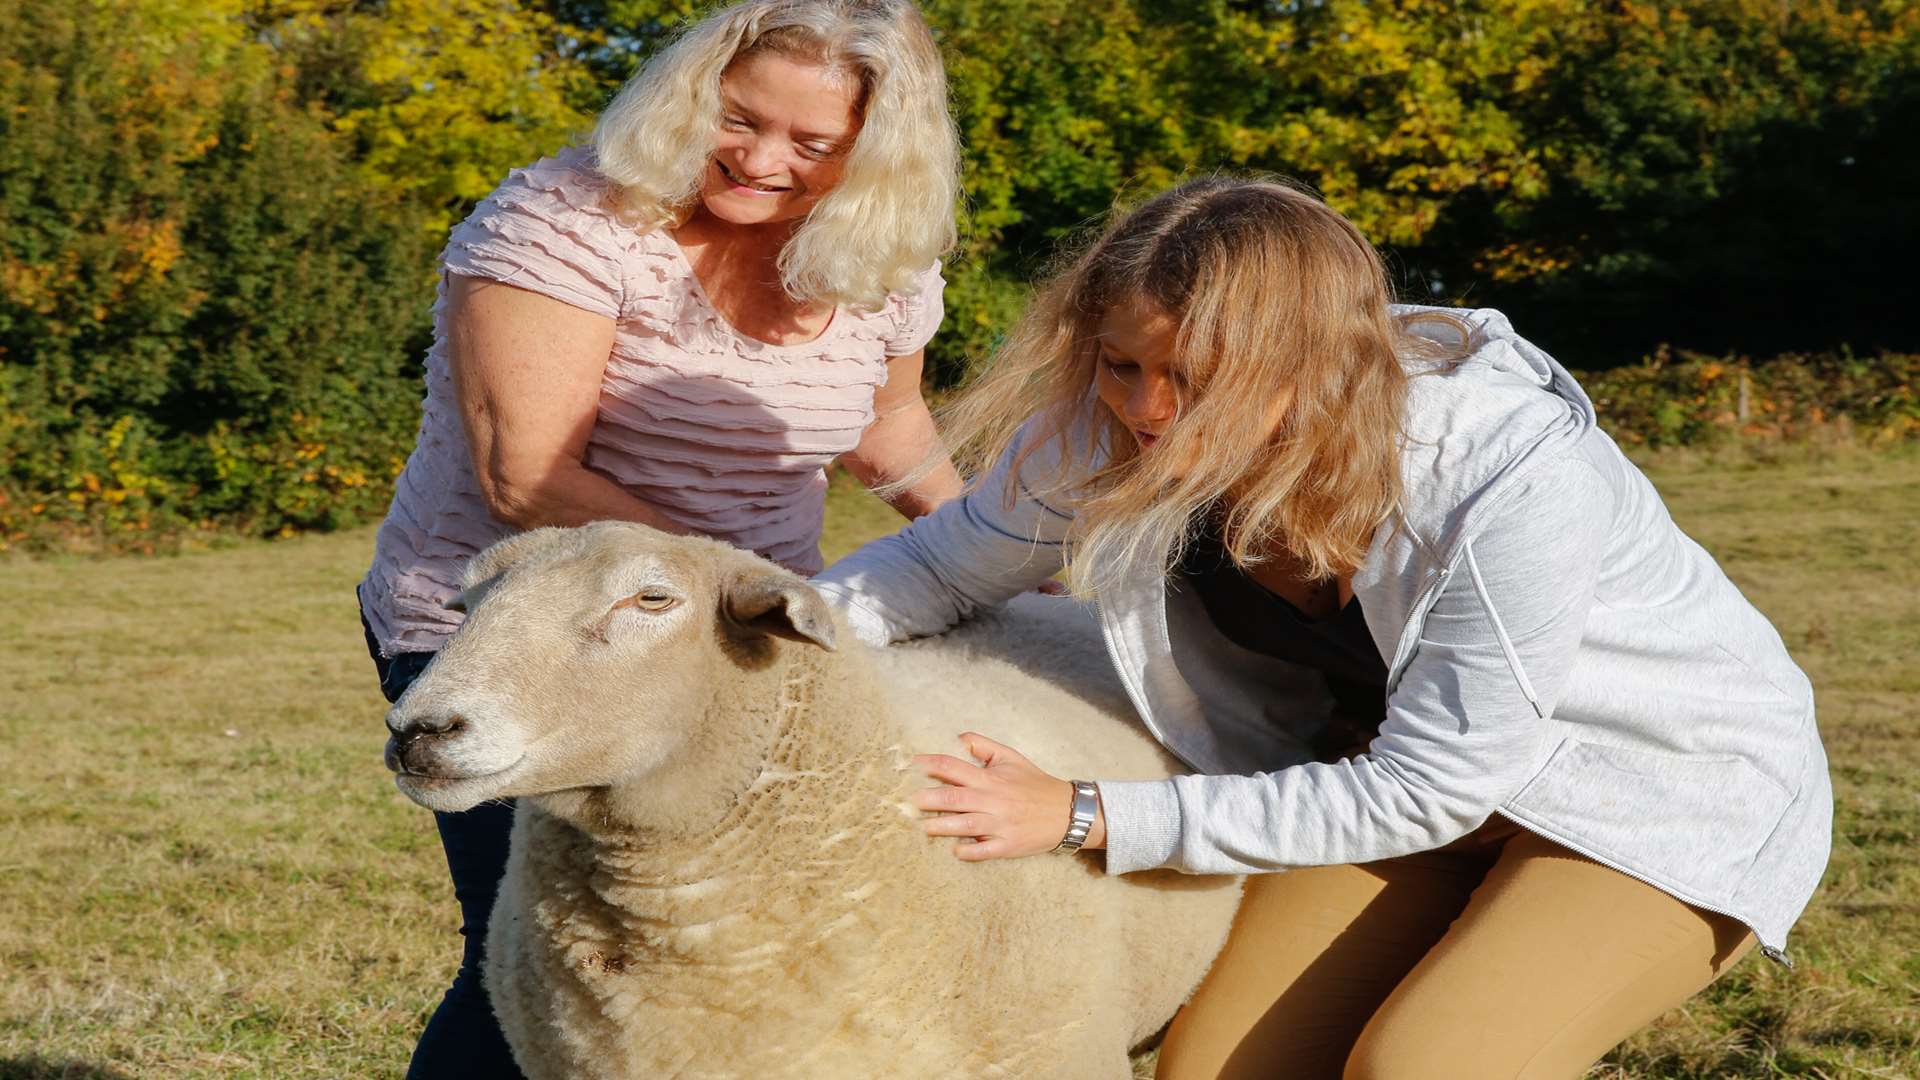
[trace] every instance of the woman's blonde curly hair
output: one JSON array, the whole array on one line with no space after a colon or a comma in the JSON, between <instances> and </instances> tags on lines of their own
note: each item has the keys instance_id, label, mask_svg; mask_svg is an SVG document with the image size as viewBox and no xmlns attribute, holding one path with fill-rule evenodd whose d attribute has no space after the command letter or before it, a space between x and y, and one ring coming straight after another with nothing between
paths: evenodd
<instances>
[{"instance_id":1,"label":"woman's blonde curly hair","mask_svg":"<svg viewBox=\"0 0 1920 1080\"><path fill-rule=\"evenodd\" d=\"M944 67L923 17L909 0L748 0L717 11L689 28L634 75L600 116L591 139L599 170L620 189L622 214L645 230L681 221L696 201L721 119L720 78L732 63L762 50L844 72L858 81L862 125L838 185L815 206L781 251L780 268L786 291L800 299L874 310L954 244L959 155L957 131L948 112Z\"/></svg>"}]
</instances>

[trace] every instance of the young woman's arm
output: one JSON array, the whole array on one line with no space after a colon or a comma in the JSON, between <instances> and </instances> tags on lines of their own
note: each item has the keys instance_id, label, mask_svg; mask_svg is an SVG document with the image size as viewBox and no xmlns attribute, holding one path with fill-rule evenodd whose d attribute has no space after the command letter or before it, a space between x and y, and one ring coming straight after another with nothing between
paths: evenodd
<instances>
[{"instance_id":1,"label":"young woman's arm","mask_svg":"<svg viewBox=\"0 0 1920 1080\"><path fill-rule=\"evenodd\" d=\"M1611 487L1590 464L1570 460L1527 482L1461 559L1425 624L1417 653L1389 699L1379 734L1365 754L1335 763L1309 763L1251 776L1187 775L1162 781L1101 781L1101 808L1086 846L1106 848L1109 873L1164 867L1195 873L1244 873L1373 861L1440 847L1480 825L1537 771L1553 748L1548 718L1572 669L1594 594L1610 527ZM954 851L968 861L1043 853L1058 842L1072 794L1066 781L1041 771L1015 750L970 733L963 737L978 765L943 754L917 759L930 777L947 784L915 793L916 807L945 814L927 821L928 833L981 838Z\"/></svg>"},{"instance_id":2,"label":"young woman's arm","mask_svg":"<svg viewBox=\"0 0 1920 1080\"><path fill-rule=\"evenodd\" d=\"M1181 776L1167 781L1102 783L1109 870L1116 873L1165 865L1193 873L1250 872L1372 861L1439 847L1479 826L1539 769L1555 746L1547 723L1573 669L1611 529L1612 487L1584 460L1571 459L1539 468L1462 556L1424 625L1418 651L1389 698L1380 733L1364 755L1333 763L1309 763L1254 776Z\"/></svg>"},{"instance_id":3,"label":"young woman's arm","mask_svg":"<svg viewBox=\"0 0 1920 1080\"><path fill-rule=\"evenodd\" d=\"M830 600L844 608L857 635L875 645L943 632L974 612L1038 587L1061 569L1069 515L1039 500L1012 467L1031 429L1024 429L980 485L894 534L865 545L812 580ZM1028 457L1020 472L1031 477L1051 477L1058 457L1043 447Z\"/></svg>"},{"instance_id":4,"label":"young woman's arm","mask_svg":"<svg viewBox=\"0 0 1920 1080\"><path fill-rule=\"evenodd\" d=\"M938 434L921 390L925 353L923 349L888 359L887 381L874 395L874 419L855 448L841 459L846 468L867 488L881 488L913 473L938 449ZM890 495L888 503L910 521L922 516L962 493L962 482L950 461L943 460L910 488Z\"/></svg>"}]
</instances>

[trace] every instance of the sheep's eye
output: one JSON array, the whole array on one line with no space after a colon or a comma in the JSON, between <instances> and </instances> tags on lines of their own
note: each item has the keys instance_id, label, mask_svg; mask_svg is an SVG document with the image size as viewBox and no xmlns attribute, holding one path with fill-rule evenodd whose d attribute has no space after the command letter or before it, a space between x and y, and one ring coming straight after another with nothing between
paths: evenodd
<instances>
[{"instance_id":1,"label":"sheep's eye","mask_svg":"<svg viewBox=\"0 0 1920 1080\"><path fill-rule=\"evenodd\" d=\"M609 630L623 609L636 609L649 613L660 613L673 608L679 604L679 598L667 592L649 589L628 596L613 604L592 626L584 628L583 632L586 638L605 644L609 642Z\"/></svg>"}]
</instances>

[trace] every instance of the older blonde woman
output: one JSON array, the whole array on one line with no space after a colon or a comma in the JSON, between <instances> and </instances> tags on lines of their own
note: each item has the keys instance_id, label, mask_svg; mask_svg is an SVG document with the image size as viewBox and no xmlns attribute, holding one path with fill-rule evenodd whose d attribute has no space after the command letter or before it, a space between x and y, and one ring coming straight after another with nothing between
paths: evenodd
<instances>
[{"instance_id":1,"label":"older blonde woman","mask_svg":"<svg viewBox=\"0 0 1920 1080\"><path fill-rule=\"evenodd\" d=\"M725 539L802 572L818 571L826 464L839 458L864 482L896 481L931 452L934 432L919 389L924 347L942 317L938 257L952 244L957 155L940 59L923 20L908 0L750 0L702 20L638 72L600 118L590 144L514 171L449 237L418 444L403 472L359 598L385 695L396 699L459 621L447 607L467 557L514 530L617 518ZM511 806L437 817L464 923L465 960L414 1053L410 1077L517 1076L478 978L479 949L506 853ZM944 466L888 495L911 518L959 491L957 475Z\"/></svg>"},{"instance_id":2,"label":"older blonde woman","mask_svg":"<svg viewBox=\"0 0 1920 1080\"><path fill-rule=\"evenodd\" d=\"M1274 181L1207 179L1162 194L1121 219L1045 291L982 382L960 402L951 438L995 466L976 491L844 560L818 579L873 641L934 632L1069 565L1076 583L1096 596L1116 667L1149 730L1194 771L1167 781L1068 783L979 733L961 736L968 755L921 758L935 785L917 795L928 834L963 838L954 853L970 861L1102 847L1110 874L1156 867L1253 874L1226 950L1164 1040L1161 1077L1572 1078L1638 1027L1702 989L1755 945L1777 960L1827 861L1832 797L1809 685L1768 623L1668 516L1656 491L1606 436L1575 379L1491 311L1392 310L1380 260L1354 227L1313 197Z\"/></svg>"}]
</instances>

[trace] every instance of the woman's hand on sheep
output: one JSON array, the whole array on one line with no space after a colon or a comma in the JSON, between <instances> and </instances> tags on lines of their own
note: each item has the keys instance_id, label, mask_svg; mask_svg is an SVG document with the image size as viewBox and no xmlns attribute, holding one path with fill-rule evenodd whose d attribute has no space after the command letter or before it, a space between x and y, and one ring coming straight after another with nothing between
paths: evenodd
<instances>
[{"instance_id":1,"label":"woman's hand on sheep","mask_svg":"<svg viewBox=\"0 0 1920 1080\"><path fill-rule=\"evenodd\" d=\"M1059 844L1071 819L1073 792L1071 783L1043 772L1018 751L970 731L959 737L977 764L946 754L918 755L912 760L927 776L943 784L915 792L911 801L919 809L937 814L921 824L927 835L960 837L970 841L955 845L954 854L962 860L975 861L1047 853ZM1084 848L1104 848L1105 832L1104 814L1098 811Z\"/></svg>"}]
</instances>

